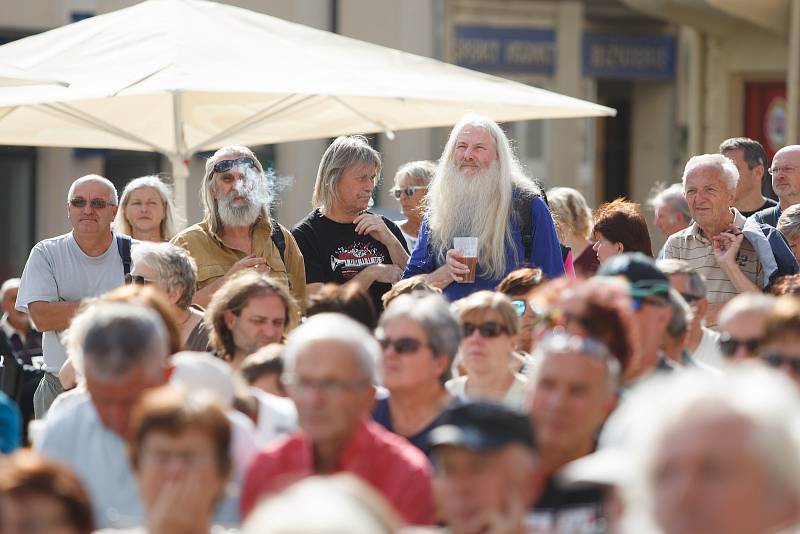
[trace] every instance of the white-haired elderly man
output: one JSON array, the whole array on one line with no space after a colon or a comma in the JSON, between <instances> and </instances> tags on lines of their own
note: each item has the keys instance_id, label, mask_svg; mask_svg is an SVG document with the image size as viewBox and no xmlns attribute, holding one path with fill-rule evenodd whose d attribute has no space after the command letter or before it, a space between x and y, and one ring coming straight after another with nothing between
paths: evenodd
<instances>
[{"instance_id":1,"label":"white-haired elderly man","mask_svg":"<svg viewBox=\"0 0 800 534\"><path fill-rule=\"evenodd\" d=\"M174 237L170 242L187 250L197 263L197 289L193 302L206 308L215 291L232 276L243 269L252 269L264 273L286 284L299 303L305 303L306 285L303 258L291 233L270 216L270 207L275 199L270 178L255 155L248 147L232 145L221 148L206 162L206 169L200 193L204 209L204 221L187 228Z\"/></svg>"},{"instance_id":2,"label":"white-haired elderly man","mask_svg":"<svg viewBox=\"0 0 800 534\"><path fill-rule=\"evenodd\" d=\"M423 221L418 242L403 277L425 274L429 282L443 289L443 293L451 302L479 290L493 290L509 272L526 265L540 268L549 279L564 275L564 264L551 213L541 197L541 190L524 173L513 153L508 139L502 129L492 119L476 114L468 114L452 129L427 197L428 212ZM474 283L462 283L469 270L461 254L454 246L454 237L478 237L477 274Z\"/></svg>"},{"instance_id":3,"label":"white-haired elderly man","mask_svg":"<svg viewBox=\"0 0 800 534\"><path fill-rule=\"evenodd\" d=\"M110 226L117 212L118 197L114 185L106 178L96 175L86 175L74 181L68 190L66 210L72 229L69 233L40 241L31 251L23 272L16 304L16 309L28 313L37 329L43 333L43 353L46 371L34 395L34 408L37 419L44 417L52 402L64 390L57 374L68 358L60 337L68 327L83 299L95 297L124 284L125 275L129 273L131 242L130 238L114 234Z\"/></svg>"},{"instance_id":4,"label":"white-haired elderly man","mask_svg":"<svg viewBox=\"0 0 800 534\"><path fill-rule=\"evenodd\" d=\"M772 178L772 186L779 199L778 205L761 210L753 215L757 222L776 227L781 214L791 206L800 203L800 145L789 145L782 148L775 153L771 166L768 171Z\"/></svg>"},{"instance_id":5,"label":"white-haired elderly man","mask_svg":"<svg viewBox=\"0 0 800 534\"><path fill-rule=\"evenodd\" d=\"M40 437L35 440L34 447L41 455L65 464L79 476L91 498L97 527L128 527L142 524L144 518L140 496L128 459L127 442L133 409L146 391L165 384L169 343L166 327L157 313L140 305L98 302L93 304L76 316L70 331L71 340L79 349L80 363L85 381L85 391L70 393L69 401L64 402L47 417Z\"/></svg>"},{"instance_id":6,"label":"white-haired elderly man","mask_svg":"<svg viewBox=\"0 0 800 534\"><path fill-rule=\"evenodd\" d=\"M649 205L653 208L655 217L654 222L655 226L667 237L688 227L691 222L691 217L687 203L683 193L683 188L682 184L677 183L655 190L648 201Z\"/></svg>"},{"instance_id":7,"label":"white-haired elderly man","mask_svg":"<svg viewBox=\"0 0 800 534\"><path fill-rule=\"evenodd\" d=\"M382 164L380 154L372 148L363 136L340 136L327 148L320 161L312 201L313 210L295 226L292 232L303 254L309 292L314 292L326 283L354 285L369 293L376 310L383 310L382 297L401 276L408 260L407 244L400 228L388 218L367 211L372 202L372 193L379 179Z\"/></svg>"},{"instance_id":8,"label":"white-haired elderly man","mask_svg":"<svg viewBox=\"0 0 800 534\"><path fill-rule=\"evenodd\" d=\"M300 431L281 441L274 442L254 460L249 470L242 492L242 516L248 515L262 496L280 491L294 482L312 475L348 472L358 476L378 490L407 523L421 525L433 524L435 517L429 465L425 455L403 438L392 433L369 419L374 400L377 361L380 356L380 347L367 329L348 317L338 314L319 314L310 318L290 334L282 355L285 360L284 377L290 396L297 408Z\"/></svg>"},{"instance_id":9,"label":"white-haired elderly man","mask_svg":"<svg viewBox=\"0 0 800 534\"><path fill-rule=\"evenodd\" d=\"M661 532L665 534L756 534L797 532L800 521L800 437L798 433L800 403L796 389L789 379L757 364L744 364L728 370L725 379L698 371L671 374L652 381L630 395L606 426L604 433L622 432L626 460L623 464L634 478L630 480L630 495L638 500L629 502L628 510L632 519L638 517L642 524L631 526L630 532Z\"/></svg>"},{"instance_id":10,"label":"white-haired elderly man","mask_svg":"<svg viewBox=\"0 0 800 534\"><path fill-rule=\"evenodd\" d=\"M760 291L766 288L780 275L797 273L797 263L785 241L776 231L770 232L751 219L746 219L734 206L739 171L731 160L720 154L707 154L693 157L686 164L682 179L686 198L694 221L688 228L669 237L664 248L664 259L682 259L706 278L707 296L710 304L707 322L710 327L715 327L717 314L722 305L739 293Z\"/></svg>"}]
</instances>

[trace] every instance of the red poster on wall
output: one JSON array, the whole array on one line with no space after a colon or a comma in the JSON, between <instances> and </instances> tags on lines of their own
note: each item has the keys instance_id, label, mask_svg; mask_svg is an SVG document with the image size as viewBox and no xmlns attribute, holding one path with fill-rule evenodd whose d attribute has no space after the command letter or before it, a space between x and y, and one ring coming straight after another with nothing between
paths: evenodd
<instances>
[{"instance_id":1,"label":"red poster on wall","mask_svg":"<svg viewBox=\"0 0 800 534\"><path fill-rule=\"evenodd\" d=\"M786 145L786 86L784 82L745 82L745 136L757 140L762 143L770 161L777 150Z\"/></svg>"}]
</instances>

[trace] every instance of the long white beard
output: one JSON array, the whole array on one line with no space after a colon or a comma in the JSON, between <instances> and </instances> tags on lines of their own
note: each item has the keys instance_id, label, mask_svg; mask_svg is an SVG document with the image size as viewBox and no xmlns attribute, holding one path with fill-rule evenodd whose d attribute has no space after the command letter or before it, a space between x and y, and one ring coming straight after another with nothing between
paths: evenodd
<instances>
[{"instance_id":1,"label":"long white beard","mask_svg":"<svg viewBox=\"0 0 800 534\"><path fill-rule=\"evenodd\" d=\"M484 237L493 230L488 227L496 226L499 196L500 180L498 163L494 162L490 168L472 176L462 173L452 162L447 165L446 174L437 186L431 208L432 215L431 226L436 247L451 248L454 236L471 236Z\"/></svg>"},{"instance_id":2,"label":"long white beard","mask_svg":"<svg viewBox=\"0 0 800 534\"><path fill-rule=\"evenodd\" d=\"M260 174L252 170L247 172L244 179L237 181L234 187L225 195L218 191L216 205L219 218L223 226L236 227L251 226L266 209L269 204L269 190L266 182ZM233 204L233 199L238 196L243 197L247 202L243 205L238 206Z\"/></svg>"}]
</instances>

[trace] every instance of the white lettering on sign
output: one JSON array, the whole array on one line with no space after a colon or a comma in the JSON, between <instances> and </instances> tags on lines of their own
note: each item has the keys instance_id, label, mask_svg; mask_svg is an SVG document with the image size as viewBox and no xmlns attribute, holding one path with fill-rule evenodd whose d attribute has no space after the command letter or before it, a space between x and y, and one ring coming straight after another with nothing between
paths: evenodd
<instances>
[{"instance_id":1,"label":"white lettering on sign","mask_svg":"<svg viewBox=\"0 0 800 534\"><path fill-rule=\"evenodd\" d=\"M456 62L459 64L469 65L482 64L495 64L499 62L500 58L500 45L497 40L487 39L475 39L459 38L456 43Z\"/></svg>"},{"instance_id":2,"label":"white lettering on sign","mask_svg":"<svg viewBox=\"0 0 800 534\"><path fill-rule=\"evenodd\" d=\"M527 41L514 40L507 43L504 50L505 60L508 65L525 66L548 66L553 64L553 47L551 43L539 43Z\"/></svg>"}]
</instances>

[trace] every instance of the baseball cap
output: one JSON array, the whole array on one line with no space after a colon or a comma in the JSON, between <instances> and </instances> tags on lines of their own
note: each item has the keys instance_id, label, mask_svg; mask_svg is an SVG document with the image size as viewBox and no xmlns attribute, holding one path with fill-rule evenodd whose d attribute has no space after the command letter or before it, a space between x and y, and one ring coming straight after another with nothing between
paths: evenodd
<instances>
[{"instance_id":1,"label":"baseball cap","mask_svg":"<svg viewBox=\"0 0 800 534\"><path fill-rule=\"evenodd\" d=\"M668 277L657 267L653 259L640 252L632 252L614 256L600 266L597 272L597 276L624 276L630 284L631 298L640 299L652 296L660 296L668 299L670 286Z\"/></svg>"},{"instance_id":2,"label":"baseball cap","mask_svg":"<svg viewBox=\"0 0 800 534\"><path fill-rule=\"evenodd\" d=\"M489 451L498 449L513 443L519 443L535 449L534 432L528 417L524 414L497 403L486 401L475 401L455 404L447 408L439 418L440 424L429 434L429 443L431 447L446 445L458 446L477 451Z\"/></svg>"}]
</instances>

